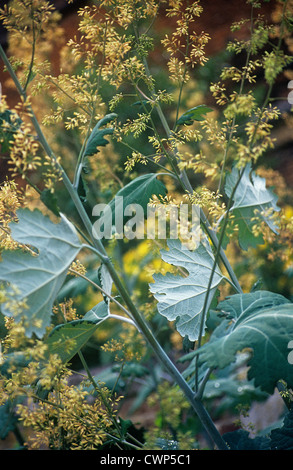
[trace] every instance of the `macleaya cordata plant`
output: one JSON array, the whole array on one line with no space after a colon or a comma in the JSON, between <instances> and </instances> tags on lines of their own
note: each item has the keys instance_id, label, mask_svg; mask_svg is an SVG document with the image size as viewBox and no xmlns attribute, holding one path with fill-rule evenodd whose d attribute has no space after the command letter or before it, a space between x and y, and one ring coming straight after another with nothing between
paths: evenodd
<instances>
[{"instance_id":1,"label":"macleaya cordata plant","mask_svg":"<svg viewBox=\"0 0 293 470\"><path fill-rule=\"evenodd\" d=\"M275 146L272 130L282 117L271 96L276 79L291 62L289 54L293 15L291 0L272 2L273 23L261 14L262 1L250 0L251 16L231 26L235 38L226 45L229 56L242 59L215 72L206 96L196 88L197 72L209 64L205 49L211 37L197 28L198 18L206 12L200 2L138 0L96 1L78 10L79 26L75 36L66 43L58 14L46 0L13 0L1 10L1 19L8 32L8 54L0 47L1 58L20 96L19 104L10 110L5 96L0 97L1 153L8 160L11 177L2 184L0 194L1 262L1 388L0 428L2 439L12 430L23 447L58 449L127 449L162 448L193 449L199 447L195 429L179 428L184 414L190 411L204 429L210 446L221 450L245 448L280 449L280 435L292 426L292 413L288 412L282 428L252 442L247 432L221 435L206 405L218 370L227 371L226 394L236 389L254 397L271 395L277 386L290 409L290 390L293 386L292 362L288 358L288 344L293 338L293 308L291 300L278 293L251 287L245 291L235 271L229 246L237 246L242 256L292 229L292 219L285 221L275 192L267 186L265 178L258 173L258 161ZM121 396L116 391L121 379L130 376L146 380L141 396L150 395L149 406L161 403L160 423L139 438L132 422L119 415ZM93 375L84 351L99 334L104 338L108 331L109 341L100 349L114 355L118 373L112 388ZM145 241L144 223L153 221L150 216L161 209L171 224L173 214L195 207L195 226L182 216L179 235L166 231L160 236L152 226ZM177 366L170 358L165 342L156 328L164 323L180 341L182 353ZM71 362L77 355L87 378L77 388L71 381ZM151 381L149 360L154 356L161 372ZM24 443L18 425L34 429L31 437ZM247 366L247 377L241 381L235 372L239 364ZM112 339L110 325L121 322L120 336ZM161 34L157 24L165 16L171 26ZM50 59L57 46L60 51L58 71ZM83 298L84 313L74 305L75 297ZM27 185L18 188L16 179L20 177ZM243 27L249 35L236 35ZM260 75L263 79L261 90L257 85ZM92 292L90 301L87 286Z\"/></svg>"}]
</instances>

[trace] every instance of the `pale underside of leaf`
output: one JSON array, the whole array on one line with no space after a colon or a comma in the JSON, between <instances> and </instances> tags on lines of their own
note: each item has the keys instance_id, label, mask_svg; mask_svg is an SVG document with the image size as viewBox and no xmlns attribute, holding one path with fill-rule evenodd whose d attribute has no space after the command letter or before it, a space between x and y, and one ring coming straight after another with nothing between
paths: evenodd
<instances>
[{"instance_id":1,"label":"pale underside of leaf","mask_svg":"<svg viewBox=\"0 0 293 470\"><path fill-rule=\"evenodd\" d=\"M195 341L198 337L205 300L206 294L208 298L207 306L209 306L219 284L223 278L217 267L214 273L210 289L208 295L207 288L212 271L214 260L211 250L207 245L200 244L195 251L191 251L182 246L180 240L168 240L169 251L161 251L162 259L166 262L175 266L179 266L187 270L189 275L185 277L180 275L175 275L168 273L166 275L158 274L153 276L155 282L150 285L150 289L158 303L157 307L160 314L166 317L170 321L176 321L176 327L178 331L183 337L188 336L191 341Z\"/></svg>"},{"instance_id":2,"label":"pale underside of leaf","mask_svg":"<svg viewBox=\"0 0 293 470\"><path fill-rule=\"evenodd\" d=\"M0 279L11 286L9 291L13 296L13 288L18 289L13 298L17 301L25 301L27 307L16 320L25 319L26 335L31 336L34 332L38 337L42 337L50 323L53 303L66 277L69 266L76 257L82 246L72 225L63 219L60 223L56 224L40 212L20 209L17 213L19 221L10 225L13 239L23 244L29 245L37 249L36 255L21 251L4 252L2 257ZM2 314L13 317L14 312L10 304L6 303L2 308Z\"/></svg>"},{"instance_id":3,"label":"pale underside of leaf","mask_svg":"<svg viewBox=\"0 0 293 470\"><path fill-rule=\"evenodd\" d=\"M238 235L240 246L246 250L250 246L256 246L263 243L263 239L262 235L256 236L253 232L253 228L257 221L266 223L273 232L277 233L278 229L276 224L272 217L274 213L278 212L280 209L277 205L277 197L270 189L266 188L266 180L253 172L249 163L245 168L244 172L233 196L233 205L230 210L233 215L232 225L238 224L239 230ZM228 197L231 197L234 188L237 182L240 172L235 166L231 173L227 175L225 187L225 192Z\"/></svg>"}]
</instances>

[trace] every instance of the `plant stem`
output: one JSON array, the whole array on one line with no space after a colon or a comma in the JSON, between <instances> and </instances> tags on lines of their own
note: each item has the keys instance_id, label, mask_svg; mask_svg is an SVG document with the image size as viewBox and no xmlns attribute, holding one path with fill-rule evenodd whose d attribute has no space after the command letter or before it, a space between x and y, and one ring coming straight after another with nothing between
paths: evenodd
<instances>
[{"instance_id":1,"label":"plant stem","mask_svg":"<svg viewBox=\"0 0 293 470\"><path fill-rule=\"evenodd\" d=\"M229 215L232 206L235 193L239 185L245 170L245 165L239 172L238 180L234 186L228 202L219 238L219 245L216 252L213 266L209 280L209 282L203 308L203 312L201 320L198 344L198 348L200 348L204 324L208 301L208 295L212 282L213 277L220 255L220 251L226 229L228 223ZM269 101L273 86L273 82L269 86L256 123L253 134L248 145L248 153L252 153L254 142L260 122L261 122L263 112ZM231 124L229 137L227 143L225 154L225 159L230 145L231 138L236 119L234 115L232 124ZM282 22L281 33L275 50L279 52L281 46L283 30L283 19ZM239 95L241 95L244 87L245 76L243 76L240 88ZM249 49L247 56L245 67L245 70L248 65L251 52ZM252 35L253 23L253 7L251 13L251 33ZM284 3L282 14L282 18L284 18L287 0ZM197 374L198 368L196 365L196 388L197 389L198 385ZM196 364L198 364L199 356L196 359Z\"/></svg>"},{"instance_id":2,"label":"plant stem","mask_svg":"<svg viewBox=\"0 0 293 470\"><path fill-rule=\"evenodd\" d=\"M105 296L106 296L112 301L122 310L126 313L127 317L122 317L118 315L113 314L109 314L109 318L117 319L123 321L124 321L135 326L137 326L136 325L131 318L131 315L120 302L117 301L117 299L108 293L97 284L95 282L88 278L84 275L78 272L71 268L69 268L69 272L70 272L82 278L91 284L97 289ZM98 254L96 250L94 248L94 253ZM90 250L91 249L93 248L89 246Z\"/></svg>"},{"instance_id":3,"label":"plant stem","mask_svg":"<svg viewBox=\"0 0 293 470\"><path fill-rule=\"evenodd\" d=\"M118 291L127 306L132 317L147 341L162 364L168 371L178 385L182 390L199 418L206 431L219 450L227 450L227 446L201 401L196 398L193 391L165 352L152 333L144 319L132 301L130 296L121 281L115 269L110 260L100 239L93 238L92 229L92 224L68 176L56 158L49 145L44 135L31 106L29 104L28 109L30 111L31 119L37 133L39 140L48 156L54 160L62 175L63 182L74 204L89 235L98 255L107 268ZM1 45L0 48L0 54L13 80L18 91L26 102L27 96L20 83Z\"/></svg>"},{"instance_id":4,"label":"plant stem","mask_svg":"<svg viewBox=\"0 0 293 470\"><path fill-rule=\"evenodd\" d=\"M24 90L26 90L29 83L30 82L33 69L34 60L35 54L36 38L35 25L34 21L32 19L32 37L33 35L32 44L32 48L31 59L30 63L27 77L26 82L24 86ZM33 19L34 12L33 7L33 3L31 6L31 13Z\"/></svg>"},{"instance_id":5,"label":"plant stem","mask_svg":"<svg viewBox=\"0 0 293 470\"><path fill-rule=\"evenodd\" d=\"M83 354L80 350L78 353L80 359L89 379L91 382L94 388L98 393L104 405L115 428L119 436L119 439L115 436L111 436L120 443L131 447L136 450L140 450L141 448L129 442L124 440L123 436L121 434L121 429L117 420L113 413L106 396L104 395L103 390L95 380L91 373ZM133 438L129 433L127 436L137 442L135 438Z\"/></svg>"},{"instance_id":6,"label":"plant stem","mask_svg":"<svg viewBox=\"0 0 293 470\"><path fill-rule=\"evenodd\" d=\"M238 293L243 293L242 289L231 265L224 251L221 246L219 247L219 243L217 235L214 231L210 226L209 222L202 209L200 209L200 220L204 230L210 238L216 250L219 248L219 252L222 261ZM185 171L179 171L172 161L173 165L172 166L178 178L180 183L185 191L190 195L194 192L191 184ZM172 134L171 130L165 116L159 103L157 101L155 105L160 119L166 134L169 139ZM144 64L147 75L150 76L150 71L146 60L144 57ZM154 100L154 90L151 90L152 97Z\"/></svg>"}]
</instances>

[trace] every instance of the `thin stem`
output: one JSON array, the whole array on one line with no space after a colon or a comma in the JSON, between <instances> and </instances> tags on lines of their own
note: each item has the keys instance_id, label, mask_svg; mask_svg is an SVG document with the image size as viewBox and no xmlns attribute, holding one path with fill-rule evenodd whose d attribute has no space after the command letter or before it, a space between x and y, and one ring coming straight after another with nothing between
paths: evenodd
<instances>
[{"instance_id":1,"label":"thin stem","mask_svg":"<svg viewBox=\"0 0 293 470\"><path fill-rule=\"evenodd\" d=\"M207 292L205 298L202 315L198 343L198 348L200 348L201 344L202 335L204 326L204 321L206 313L208 300L208 295L212 282L213 277L217 264L218 260L220 256L220 250L228 222L229 218L229 214L231 209L236 191L239 185L245 170L245 165L240 171L237 181L232 190L227 206L219 238L219 246L216 252L214 260L213 266L209 280ZM252 152L253 148L254 140L255 139L258 127L261 121L263 112L267 105L269 101L273 86L273 83L271 83L268 88L266 96L262 106L255 126L253 134L248 144L248 154ZM277 52L280 49L282 40L282 27L281 32L276 50ZM246 67L247 66L251 52L250 49L247 55ZM244 78L241 84L240 93L241 95L244 84ZM286 2L284 3L282 16L284 16L286 6ZM198 364L199 356L197 356L196 360L196 364ZM253 17L251 13L251 22L253 21ZM233 127L235 124L235 118L234 116ZM228 140L227 148L230 143L230 140ZM197 379L196 381L196 390L197 388ZM196 373L198 369L196 366ZM253 26L251 25L251 31Z\"/></svg>"},{"instance_id":2,"label":"thin stem","mask_svg":"<svg viewBox=\"0 0 293 470\"><path fill-rule=\"evenodd\" d=\"M207 383L212 372L212 368L210 368L206 371L205 375L202 380L199 387L197 392L195 396L199 399L203 399L202 398L206 384Z\"/></svg>"},{"instance_id":3,"label":"thin stem","mask_svg":"<svg viewBox=\"0 0 293 470\"><path fill-rule=\"evenodd\" d=\"M239 293L243 292L238 280L230 263L224 251L219 244L218 238L216 233L211 228L207 218L204 213L202 209L200 209L200 220L204 230L210 238L216 250L219 248L220 257L235 287ZM193 189L186 173L185 170L181 171L178 170L172 159L172 167L180 184L187 193L191 195L193 193ZM163 112L159 103L156 102L156 109L166 134L169 139L172 134L171 130ZM144 64L147 75L150 76L150 71L146 60L144 57ZM154 90L153 89L152 94L153 97Z\"/></svg>"},{"instance_id":4,"label":"thin stem","mask_svg":"<svg viewBox=\"0 0 293 470\"><path fill-rule=\"evenodd\" d=\"M139 450L140 448L124 439L121 433L121 428L114 414L113 413L108 401L103 392L103 389L98 384L92 375L82 352L80 350L78 353L80 359L89 379L91 382L94 388L98 393L101 399L116 430L119 436L118 438L112 435L110 436L115 439L118 443L127 445L136 450ZM128 437L130 437L134 440L131 435L128 434Z\"/></svg>"},{"instance_id":5,"label":"thin stem","mask_svg":"<svg viewBox=\"0 0 293 470\"><path fill-rule=\"evenodd\" d=\"M35 25L33 17L34 12L33 7L33 5L31 5L32 24L32 33L33 37L32 44L32 48L31 59L27 77L26 82L24 86L24 90L26 90L31 78L35 54L36 38L35 29Z\"/></svg>"},{"instance_id":6,"label":"thin stem","mask_svg":"<svg viewBox=\"0 0 293 470\"><path fill-rule=\"evenodd\" d=\"M93 111L90 118L90 119L86 135L81 148L77 161L73 183L73 186L76 190L78 187L82 169L83 159L87 141L91 131L91 127L94 119L94 109Z\"/></svg>"},{"instance_id":7,"label":"thin stem","mask_svg":"<svg viewBox=\"0 0 293 470\"><path fill-rule=\"evenodd\" d=\"M32 121L41 143L48 156L52 158L61 172L64 184L82 220L87 231L90 236L94 246L97 250L97 254L104 263L109 272L118 291L128 308L131 315L161 363L167 369L174 380L183 391L190 404L198 416L204 428L219 450L227 450L227 446L201 401L196 398L191 388L185 380L156 339L142 316L134 304L128 292L122 283L115 269L110 260L100 239L96 239L92 233L92 224L80 200L78 195L66 173L56 158L51 149L40 127L37 118L29 105ZM26 100L26 94L19 82L17 77L10 64L2 47L0 45L0 54L20 94Z\"/></svg>"},{"instance_id":8,"label":"thin stem","mask_svg":"<svg viewBox=\"0 0 293 470\"><path fill-rule=\"evenodd\" d=\"M101 292L104 296L106 296L117 305L120 309L124 311L124 312L128 317L132 317L129 311L116 299L97 284L93 281L77 271L71 268L69 268L69 272L78 276L82 278L88 282ZM128 318L117 316L119 315L111 315L112 318L121 319L127 321L133 325L136 326L134 322ZM98 254L96 250L93 251L97 254ZM88 248L93 248L89 246Z\"/></svg>"}]
</instances>

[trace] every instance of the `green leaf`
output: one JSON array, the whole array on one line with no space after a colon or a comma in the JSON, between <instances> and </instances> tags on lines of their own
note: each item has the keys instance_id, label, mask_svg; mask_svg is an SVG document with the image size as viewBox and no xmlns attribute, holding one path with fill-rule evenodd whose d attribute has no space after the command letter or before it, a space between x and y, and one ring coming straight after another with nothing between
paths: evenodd
<instances>
[{"instance_id":1,"label":"green leaf","mask_svg":"<svg viewBox=\"0 0 293 470\"><path fill-rule=\"evenodd\" d=\"M196 250L191 251L182 246L180 240L168 240L169 251L162 251L161 254L164 261L175 266L179 266L187 270L189 274L187 277L179 276L168 273L166 275L158 274L153 276L155 282L149 288L158 302L158 310L160 314L168 318L169 322L177 320L176 327L178 331L183 337L188 336L190 341L196 341L198 337L202 313L207 292L207 288L214 262L214 258L209 245L201 243ZM223 277L217 266L214 274L210 290L208 294L208 302L207 307L209 307L217 288Z\"/></svg>"},{"instance_id":2,"label":"green leaf","mask_svg":"<svg viewBox=\"0 0 293 470\"><path fill-rule=\"evenodd\" d=\"M241 321L243 321L247 315L248 317L251 311L258 312L256 311L277 306L282 304L286 304L290 301L283 296L279 294L269 291L261 290L255 292L242 295L240 294L229 296L224 300L220 302L217 308L220 312L229 315L229 320L232 319L235 321L241 316Z\"/></svg>"},{"instance_id":3,"label":"green leaf","mask_svg":"<svg viewBox=\"0 0 293 470\"><path fill-rule=\"evenodd\" d=\"M229 224L228 230L233 230L234 225L238 225L238 235L239 243L242 249L247 250L249 246L256 246L263 243L263 239L262 235L256 236L253 233L253 226L263 221L268 225L273 232L277 233L277 229L276 225L272 219L272 215L281 209L276 205L277 197L271 190L266 188L266 183L265 179L251 172L251 166L249 163L246 167L243 175L233 197L233 204L231 211L233 214L233 218ZM239 171L235 166L226 179L225 190L226 195L230 197L239 177Z\"/></svg>"},{"instance_id":4,"label":"green leaf","mask_svg":"<svg viewBox=\"0 0 293 470\"><path fill-rule=\"evenodd\" d=\"M3 252L0 267L0 279L10 285L8 292L13 300L26 302L27 308L16 316L10 302L3 304L2 313L7 316L15 316L16 322L24 317L27 337L35 333L38 337L42 337L50 323L53 303L65 279L70 265L82 247L74 227L64 217L59 224L53 223L50 219L37 210L21 209L17 211L18 221L10 224L11 232L13 239L23 244L36 248L35 255L19 250L11 252ZM17 289L16 294L13 287Z\"/></svg>"},{"instance_id":5,"label":"green leaf","mask_svg":"<svg viewBox=\"0 0 293 470\"><path fill-rule=\"evenodd\" d=\"M45 343L48 347L47 354L57 354L61 359L63 363L67 362L84 346L94 333L101 322L107 318L108 314L108 307L106 303L102 301L84 315L82 319L77 320L56 326L45 341Z\"/></svg>"},{"instance_id":6,"label":"green leaf","mask_svg":"<svg viewBox=\"0 0 293 470\"><path fill-rule=\"evenodd\" d=\"M40 198L43 203L57 216L60 217L60 210L58 206L58 203L56 195L53 193L52 193L50 189L44 189L41 193Z\"/></svg>"},{"instance_id":7,"label":"green leaf","mask_svg":"<svg viewBox=\"0 0 293 470\"><path fill-rule=\"evenodd\" d=\"M147 207L151 197L154 195L165 197L167 190L163 182L157 179L158 175L153 173L148 174L142 175L136 178L117 192L115 198L109 203L112 213L113 225L115 222L115 212L124 214L125 207L132 204L138 204L143 208L145 216L147 213Z\"/></svg>"},{"instance_id":8,"label":"green leaf","mask_svg":"<svg viewBox=\"0 0 293 470\"><path fill-rule=\"evenodd\" d=\"M2 154L8 152L11 144L10 141L13 141L14 133L18 131L22 123L22 121L16 113L10 110L6 110L0 113L0 134L1 152Z\"/></svg>"},{"instance_id":9,"label":"green leaf","mask_svg":"<svg viewBox=\"0 0 293 470\"><path fill-rule=\"evenodd\" d=\"M283 424L281 428L273 429L270 434L271 441L270 444L272 450L293 450L293 410L291 409L289 413L285 416Z\"/></svg>"},{"instance_id":10,"label":"green leaf","mask_svg":"<svg viewBox=\"0 0 293 470\"><path fill-rule=\"evenodd\" d=\"M98 122L93 129L90 135L85 148L84 157L93 155L98 152L97 147L104 146L108 144L108 140L105 139L104 136L113 134L113 128L107 128L101 129L101 127L107 124L116 118L118 114L110 113L100 120Z\"/></svg>"},{"instance_id":11,"label":"green leaf","mask_svg":"<svg viewBox=\"0 0 293 470\"><path fill-rule=\"evenodd\" d=\"M229 432L223 435L223 438L227 443L230 450L238 451L241 450L249 450L253 451L258 450L270 450L270 439L264 436L258 436L254 438L249 437L249 432L241 429L235 431Z\"/></svg>"},{"instance_id":12,"label":"green leaf","mask_svg":"<svg viewBox=\"0 0 293 470\"><path fill-rule=\"evenodd\" d=\"M218 377L215 379L209 380L205 387L204 394L204 399L213 399L222 397L229 398L229 403L231 404L231 400L233 397L234 403L241 402L251 403L252 401L256 401L256 399L264 399L268 397L267 393L262 392L257 388L255 388L251 381L240 380L236 377Z\"/></svg>"},{"instance_id":13,"label":"green leaf","mask_svg":"<svg viewBox=\"0 0 293 470\"><path fill-rule=\"evenodd\" d=\"M199 105L195 107L190 109L180 116L176 123L178 125L183 125L183 124L187 125L191 125L195 121L202 121L206 119L204 115L208 113L213 111L214 110L205 105Z\"/></svg>"},{"instance_id":14,"label":"green leaf","mask_svg":"<svg viewBox=\"0 0 293 470\"><path fill-rule=\"evenodd\" d=\"M10 402L11 401L7 401L6 403L0 406L0 439L3 440L6 438L9 433L14 431L18 420L17 417L14 412L13 407Z\"/></svg>"},{"instance_id":15,"label":"green leaf","mask_svg":"<svg viewBox=\"0 0 293 470\"><path fill-rule=\"evenodd\" d=\"M120 417L119 416L119 421L121 433L121 434L124 438L127 434L129 429L130 428L134 425L133 424L131 420L125 420Z\"/></svg>"},{"instance_id":16,"label":"green leaf","mask_svg":"<svg viewBox=\"0 0 293 470\"><path fill-rule=\"evenodd\" d=\"M149 100L145 99L146 100L140 100L133 103L132 104L131 106L142 106L140 107L146 106L144 107L149 106L153 106L153 102Z\"/></svg>"},{"instance_id":17,"label":"green leaf","mask_svg":"<svg viewBox=\"0 0 293 470\"><path fill-rule=\"evenodd\" d=\"M109 312L109 307L107 303L108 302L102 301L86 313L83 318L83 321L90 321L98 323L99 321L104 319L108 316Z\"/></svg>"},{"instance_id":18,"label":"green leaf","mask_svg":"<svg viewBox=\"0 0 293 470\"><path fill-rule=\"evenodd\" d=\"M140 378L144 376L149 375L149 369L148 369L144 366L136 362L126 362L123 366L122 372L121 370L121 366L117 365L113 367L113 371L117 371L118 373L120 370L121 377L133 377Z\"/></svg>"},{"instance_id":19,"label":"green leaf","mask_svg":"<svg viewBox=\"0 0 293 470\"><path fill-rule=\"evenodd\" d=\"M207 367L218 368L223 368L234 361L238 352L248 348L253 353L248 361L249 368L248 380L254 379L254 385L271 394L277 382L283 379L289 387L293 387L293 367L288 361L288 344L293 336L293 304L284 297L279 295L264 291L246 294L239 294L229 297L218 306L222 312L231 314L233 320L231 323L231 318L227 319L216 329L209 342L196 351L200 358L200 363L205 363Z\"/></svg>"}]
</instances>

